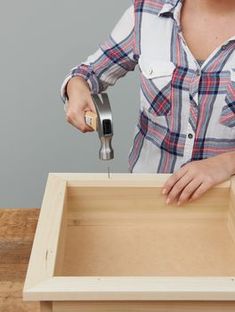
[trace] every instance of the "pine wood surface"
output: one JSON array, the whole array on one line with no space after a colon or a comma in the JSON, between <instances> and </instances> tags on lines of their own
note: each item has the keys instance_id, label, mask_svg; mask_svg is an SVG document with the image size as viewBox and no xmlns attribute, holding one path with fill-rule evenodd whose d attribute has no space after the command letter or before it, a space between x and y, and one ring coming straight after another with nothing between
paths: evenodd
<instances>
[{"instance_id":1,"label":"pine wood surface","mask_svg":"<svg viewBox=\"0 0 235 312\"><path fill-rule=\"evenodd\" d=\"M0 312L28 312L30 311L39 312L39 302L22 302L22 291L29 259L40 209L36 208L30 209L5 209L1 208L0 211Z\"/></svg>"}]
</instances>

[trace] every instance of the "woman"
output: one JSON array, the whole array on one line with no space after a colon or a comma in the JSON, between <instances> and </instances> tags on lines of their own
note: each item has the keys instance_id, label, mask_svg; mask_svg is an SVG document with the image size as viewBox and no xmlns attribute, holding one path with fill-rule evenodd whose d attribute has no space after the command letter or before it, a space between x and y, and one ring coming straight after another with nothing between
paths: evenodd
<instances>
[{"instance_id":1,"label":"woman","mask_svg":"<svg viewBox=\"0 0 235 312\"><path fill-rule=\"evenodd\" d=\"M61 94L64 101L68 98L67 121L83 132L92 131L84 122L84 113L89 110L95 111L89 92L100 92L105 90L138 64L140 71L141 88L140 115L129 157L129 172L148 172L173 173L163 188L167 203L177 202L179 205L198 198L211 187L230 178L235 172L235 35L235 0L218 1L206 0L135 0L123 15L106 41L100 45L98 50L84 62L72 69L62 85Z\"/></svg>"}]
</instances>

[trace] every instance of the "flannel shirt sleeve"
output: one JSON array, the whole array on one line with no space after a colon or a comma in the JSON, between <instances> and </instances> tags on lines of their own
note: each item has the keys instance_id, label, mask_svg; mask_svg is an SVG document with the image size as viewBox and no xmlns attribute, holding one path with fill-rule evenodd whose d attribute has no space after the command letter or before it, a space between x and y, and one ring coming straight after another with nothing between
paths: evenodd
<instances>
[{"instance_id":1,"label":"flannel shirt sleeve","mask_svg":"<svg viewBox=\"0 0 235 312\"><path fill-rule=\"evenodd\" d=\"M61 87L61 98L65 104L67 98L66 87L68 82L72 77L79 76L83 77L88 83L92 93L99 93L106 90L110 86L114 85L119 78L125 76L128 71L133 71L138 62L135 57L134 48L135 44L134 17L134 5L132 4L123 14L111 32L106 40L98 45L97 51L71 70L65 78Z\"/></svg>"}]
</instances>

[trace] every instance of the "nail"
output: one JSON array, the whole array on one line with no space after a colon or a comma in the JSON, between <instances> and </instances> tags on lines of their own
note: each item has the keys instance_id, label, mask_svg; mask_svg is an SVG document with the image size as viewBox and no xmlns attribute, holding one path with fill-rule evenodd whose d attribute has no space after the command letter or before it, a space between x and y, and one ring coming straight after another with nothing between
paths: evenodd
<instances>
[{"instance_id":1,"label":"nail","mask_svg":"<svg viewBox=\"0 0 235 312\"><path fill-rule=\"evenodd\" d=\"M167 197L166 203L167 205L170 204L171 200L168 198Z\"/></svg>"},{"instance_id":2,"label":"nail","mask_svg":"<svg viewBox=\"0 0 235 312\"><path fill-rule=\"evenodd\" d=\"M164 188L162 191L162 193L164 196L167 192L168 191Z\"/></svg>"},{"instance_id":3,"label":"nail","mask_svg":"<svg viewBox=\"0 0 235 312\"><path fill-rule=\"evenodd\" d=\"M177 204L179 207L181 205L181 201L178 201Z\"/></svg>"}]
</instances>

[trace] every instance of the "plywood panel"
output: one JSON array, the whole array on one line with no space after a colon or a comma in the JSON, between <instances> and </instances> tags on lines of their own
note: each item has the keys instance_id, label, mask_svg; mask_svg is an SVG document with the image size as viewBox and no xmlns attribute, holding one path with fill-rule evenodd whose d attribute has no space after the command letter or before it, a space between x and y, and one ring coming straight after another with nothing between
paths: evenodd
<instances>
[{"instance_id":1,"label":"plywood panel","mask_svg":"<svg viewBox=\"0 0 235 312\"><path fill-rule=\"evenodd\" d=\"M161 193L161 188L152 186L146 187L131 186L119 187L84 187L78 186L68 187L68 211L67 216L68 220L67 237L65 244L64 261L62 276L155 276L226 276L235 275L235 244L228 226L229 195L230 189L224 187L211 189L202 199L181 207L173 205L167 206Z\"/></svg>"},{"instance_id":2,"label":"plywood panel","mask_svg":"<svg viewBox=\"0 0 235 312\"><path fill-rule=\"evenodd\" d=\"M123 276L127 275L134 276L208 276L231 276L235 275L235 244L229 232L225 221L217 220L211 220L207 222L194 222L190 219L188 222L171 220L161 222L139 224L126 225L86 226L69 226L67 233L67 240L65 254L65 259L63 269L63 275L76 276Z\"/></svg>"}]
</instances>

